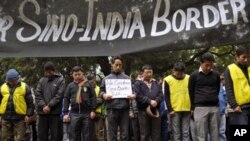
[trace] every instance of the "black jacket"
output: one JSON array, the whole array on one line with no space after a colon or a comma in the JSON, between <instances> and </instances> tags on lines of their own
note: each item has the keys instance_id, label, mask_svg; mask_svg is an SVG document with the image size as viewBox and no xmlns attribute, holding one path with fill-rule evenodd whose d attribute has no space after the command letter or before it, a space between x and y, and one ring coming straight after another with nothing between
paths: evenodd
<instances>
[{"instance_id":1,"label":"black jacket","mask_svg":"<svg viewBox=\"0 0 250 141\"><path fill-rule=\"evenodd\" d=\"M81 104L76 103L76 97L79 86L75 82L71 82L67 87L64 96L64 106L63 110L64 114L68 114L69 110L69 106L71 106L71 112L76 113L88 112L95 111L96 105L96 96L94 88L93 88L89 82L86 82L82 88L81 93L81 94L83 101Z\"/></svg>"},{"instance_id":2,"label":"black jacket","mask_svg":"<svg viewBox=\"0 0 250 141\"><path fill-rule=\"evenodd\" d=\"M35 97L37 113L40 115L46 114L43 112L43 108L47 105L49 106L51 110L49 114L53 115L60 114L61 114L62 108L62 101L65 88L65 82L63 76L58 74L56 74L51 78L43 77L40 79L35 92Z\"/></svg>"},{"instance_id":3,"label":"black jacket","mask_svg":"<svg viewBox=\"0 0 250 141\"><path fill-rule=\"evenodd\" d=\"M153 80L152 83L151 89L142 81L141 80L137 80L134 84L133 88L136 95L136 99L139 112L141 110L145 110L148 106L149 105L151 100L156 100L158 105L157 106L158 110L160 107L160 105L163 99L163 95L161 87L157 82L158 81Z\"/></svg>"},{"instance_id":4,"label":"black jacket","mask_svg":"<svg viewBox=\"0 0 250 141\"><path fill-rule=\"evenodd\" d=\"M15 86L17 87L11 88L10 86L7 82L8 87L9 85L10 91L10 97L9 97L6 109L6 111L2 116L3 119L8 120L23 120L25 116L25 115L21 115L16 113L14 107L13 98L13 94L15 90L15 88L19 87L21 86L21 82L17 82L19 83ZM34 112L34 108L33 99L30 88L26 83L26 88L25 101L27 105L27 113L26 115L28 116L32 116ZM0 92L0 104L2 100L2 95Z\"/></svg>"}]
</instances>

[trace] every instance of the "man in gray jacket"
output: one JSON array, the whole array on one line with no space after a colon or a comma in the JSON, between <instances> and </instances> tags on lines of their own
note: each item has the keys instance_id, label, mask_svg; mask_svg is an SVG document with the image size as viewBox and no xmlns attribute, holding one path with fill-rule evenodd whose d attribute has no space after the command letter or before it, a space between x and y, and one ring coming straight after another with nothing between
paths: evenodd
<instances>
[{"instance_id":1,"label":"man in gray jacket","mask_svg":"<svg viewBox=\"0 0 250 141\"><path fill-rule=\"evenodd\" d=\"M101 89L101 94L100 92L101 97L105 100L107 105L107 109L108 135L108 140L111 141L116 141L118 140L117 135L117 130L119 126L120 132L120 136L121 141L129 141L129 136L128 132L129 124L129 107L130 107L129 103L129 99L134 99L135 97L134 95L130 94L129 93L127 98L112 98L112 96L110 93L106 93L106 80L113 79L131 79L126 74L122 73L122 61L120 57L114 57L111 61L112 73L107 76L103 79L100 89Z\"/></svg>"},{"instance_id":2,"label":"man in gray jacket","mask_svg":"<svg viewBox=\"0 0 250 141\"><path fill-rule=\"evenodd\" d=\"M60 116L62 109L62 101L65 88L65 82L63 76L59 74L55 73L55 68L53 63L51 62L46 62L44 66L45 77L43 77L39 80L35 93L36 108L38 116L38 141L60 141L62 138L62 119L61 121Z\"/></svg>"}]
</instances>

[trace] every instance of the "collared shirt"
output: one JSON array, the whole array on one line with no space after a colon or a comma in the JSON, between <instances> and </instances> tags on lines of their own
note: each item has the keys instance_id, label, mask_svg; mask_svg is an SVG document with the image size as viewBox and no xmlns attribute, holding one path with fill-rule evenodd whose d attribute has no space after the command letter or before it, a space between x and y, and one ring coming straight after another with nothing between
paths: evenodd
<instances>
[{"instance_id":1,"label":"collared shirt","mask_svg":"<svg viewBox=\"0 0 250 141\"><path fill-rule=\"evenodd\" d=\"M199 69L199 73L202 73L200 72L204 73L204 72L200 66ZM213 69L210 70L213 71Z\"/></svg>"},{"instance_id":2,"label":"collared shirt","mask_svg":"<svg viewBox=\"0 0 250 141\"><path fill-rule=\"evenodd\" d=\"M150 81L145 81L145 79L143 79L143 81L147 86L150 90L152 85L153 79L150 79Z\"/></svg>"},{"instance_id":3,"label":"collared shirt","mask_svg":"<svg viewBox=\"0 0 250 141\"><path fill-rule=\"evenodd\" d=\"M199 67L199 72L203 72L203 71L201 67Z\"/></svg>"}]
</instances>

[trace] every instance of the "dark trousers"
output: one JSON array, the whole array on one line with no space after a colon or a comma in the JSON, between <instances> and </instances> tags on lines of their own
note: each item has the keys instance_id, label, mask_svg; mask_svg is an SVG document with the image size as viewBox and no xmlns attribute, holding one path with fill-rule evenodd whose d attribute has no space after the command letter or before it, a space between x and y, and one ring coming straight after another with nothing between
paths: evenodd
<instances>
[{"instance_id":1,"label":"dark trousers","mask_svg":"<svg viewBox=\"0 0 250 141\"><path fill-rule=\"evenodd\" d=\"M88 112L84 113L79 113L81 114L75 113L71 113L70 130L70 138L74 141L82 141L80 140L87 141L92 141L92 139L90 137L90 121L89 117L90 113Z\"/></svg>"},{"instance_id":2,"label":"dark trousers","mask_svg":"<svg viewBox=\"0 0 250 141\"><path fill-rule=\"evenodd\" d=\"M140 140L143 141L161 141L161 117L156 118L148 116L145 111L139 111L138 116L139 120L140 134Z\"/></svg>"},{"instance_id":3,"label":"dark trousers","mask_svg":"<svg viewBox=\"0 0 250 141\"><path fill-rule=\"evenodd\" d=\"M161 131L162 141L168 141L169 139L168 133L169 135L168 130L168 120L167 115L164 116L162 116L161 119Z\"/></svg>"},{"instance_id":4,"label":"dark trousers","mask_svg":"<svg viewBox=\"0 0 250 141\"><path fill-rule=\"evenodd\" d=\"M95 141L104 141L106 140L105 135L106 137L105 132L105 117L102 115L98 113L96 113L96 115L94 119L89 121L91 122L91 124L90 131L91 129L90 135L92 136L92 140Z\"/></svg>"},{"instance_id":5,"label":"dark trousers","mask_svg":"<svg viewBox=\"0 0 250 141\"><path fill-rule=\"evenodd\" d=\"M62 139L62 134L63 130L62 121L60 118L60 115L39 115L38 120L38 141L61 141Z\"/></svg>"},{"instance_id":6,"label":"dark trousers","mask_svg":"<svg viewBox=\"0 0 250 141\"><path fill-rule=\"evenodd\" d=\"M135 114L135 117L129 119L129 141L139 141L140 132L139 131L139 127L138 114Z\"/></svg>"},{"instance_id":7,"label":"dark trousers","mask_svg":"<svg viewBox=\"0 0 250 141\"><path fill-rule=\"evenodd\" d=\"M33 123L29 123L31 124L32 132L32 141L37 141L37 135L36 122L31 122Z\"/></svg>"},{"instance_id":8,"label":"dark trousers","mask_svg":"<svg viewBox=\"0 0 250 141\"><path fill-rule=\"evenodd\" d=\"M129 109L108 109L107 112L108 113L107 118L108 126L107 124L108 130L108 141L117 141L118 139L117 132L119 126L120 136L120 141L129 141L129 122Z\"/></svg>"},{"instance_id":9,"label":"dark trousers","mask_svg":"<svg viewBox=\"0 0 250 141\"><path fill-rule=\"evenodd\" d=\"M241 108L242 112L233 112L229 113L229 121L230 125L249 125L250 121L250 108L246 108L248 109L242 109Z\"/></svg>"}]
</instances>

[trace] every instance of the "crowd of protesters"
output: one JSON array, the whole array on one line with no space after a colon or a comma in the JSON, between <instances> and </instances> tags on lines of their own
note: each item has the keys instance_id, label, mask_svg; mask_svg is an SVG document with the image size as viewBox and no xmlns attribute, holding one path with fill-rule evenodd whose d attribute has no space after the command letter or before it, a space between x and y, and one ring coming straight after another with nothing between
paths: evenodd
<instances>
[{"instance_id":1,"label":"crowd of protesters","mask_svg":"<svg viewBox=\"0 0 250 141\"><path fill-rule=\"evenodd\" d=\"M6 73L6 82L0 86L0 104L1 126L0 136L2 141L109 141L207 141L229 141L228 135L226 131L229 124L244 125L249 125L250 109L250 66L249 68L250 54L249 49L245 47L236 49L235 62L228 66L224 73L219 73L214 66L215 60L211 53L204 53L200 58L200 67L195 71L189 75L185 73L185 65L180 62L174 64L171 74L162 79L155 79L153 76L153 68L149 65L144 65L141 70L136 73L136 76L131 85L132 92L121 98L114 98L111 92L106 90L109 80L132 80L129 76L123 73L123 66L121 57L113 57L111 61L111 73L103 79L100 84L95 80L95 75L91 74L86 75L86 71L82 67L78 66L73 67L71 74L73 79L71 83L65 84L64 78L55 68L54 62L46 62L43 69L45 75L39 81L33 93L27 83L21 81L19 72L14 69L9 69Z\"/></svg>"}]
</instances>

